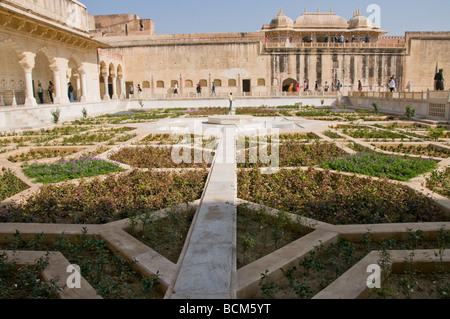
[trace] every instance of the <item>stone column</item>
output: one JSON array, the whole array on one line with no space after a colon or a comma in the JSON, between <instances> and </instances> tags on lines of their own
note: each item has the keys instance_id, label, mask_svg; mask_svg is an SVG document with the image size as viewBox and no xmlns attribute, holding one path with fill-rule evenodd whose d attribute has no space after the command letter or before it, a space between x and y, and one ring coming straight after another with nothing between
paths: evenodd
<instances>
[{"instance_id":1,"label":"stone column","mask_svg":"<svg viewBox=\"0 0 450 319\"><path fill-rule=\"evenodd\" d=\"M208 83L208 87L209 85L208 90L208 94L211 94L212 85L211 74L209 74Z\"/></svg>"},{"instance_id":2,"label":"stone column","mask_svg":"<svg viewBox=\"0 0 450 319\"><path fill-rule=\"evenodd\" d=\"M55 63L50 66L50 67L53 72L53 84L55 85L55 89L54 104L70 104L68 96L67 88L68 60L64 58L55 58Z\"/></svg>"},{"instance_id":3,"label":"stone column","mask_svg":"<svg viewBox=\"0 0 450 319\"><path fill-rule=\"evenodd\" d=\"M13 90L13 95L12 106L17 106L16 98L15 94L15 90Z\"/></svg>"},{"instance_id":4,"label":"stone column","mask_svg":"<svg viewBox=\"0 0 450 319\"><path fill-rule=\"evenodd\" d=\"M104 80L104 84L105 94L102 99L108 101L110 100L109 92L108 81L109 76L106 74L102 74L102 76Z\"/></svg>"},{"instance_id":5,"label":"stone column","mask_svg":"<svg viewBox=\"0 0 450 319\"><path fill-rule=\"evenodd\" d=\"M184 87L183 78L181 74L180 73L179 80L179 94L181 97L184 91Z\"/></svg>"},{"instance_id":6,"label":"stone column","mask_svg":"<svg viewBox=\"0 0 450 319\"><path fill-rule=\"evenodd\" d=\"M241 80L241 76L242 75L238 74L238 78L237 89L239 94L237 95L243 95L242 86Z\"/></svg>"},{"instance_id":7,"label":"stone column","mask_svg":"<svg viewBox=\"0 0 450 319\"><path fill-rule=\"evenodd\" d=\"M87 76L86 72L82 72L81 75L81 93L80 102L86 102L87 100Z\"/></svg>"},{"instance_id":8,"label":"stone column","mask_svg":"<svg viewBox=\"0 0 450 319\"><path fill-rule=\"evenodd\" d=\"M60 104L61 102L61 78L59 69L55 68L53 70L53 83L55 87L55 92L53 96L54 104Z\"/></svg>"},{"instance_id":9,"label":"stone column","mask_svg":"<svg viewBox=\"0 0 450 319\"><path fill-rule=\"evenodd\" d=\"M33 95L32 76L32 70L31 68L27 68L25 69L26 85L26 89L25 106L37 106L37 104L36 100Z\"/></svg>"},{"instance_id":10,"label":"stone column","mask_svg":"<svg viewBox=\"0 0 450 319\"><path fill-rule=\"evenodd\" d=\"M25 93L25 106L37 106L37 104L36 100L33 95L32 72L33 67L34 69L35 62L34 58L37 55L31 52L25 52L24 55L23 59L20 61L20 65L24 68L25 76L25 84L26 88Z\"/></svg>"},{"instance_id":11,"label":"stone column","mask_svg":"<svg viewBox=\"0 0 450 319\"><path fill-rule=\"evenodd\" d=\"M155 89L154 77L155 76L151 75L151 93L152 97L154 97L155 91L154 87Z\"/></svg>"},{"instance_id":12,"label":"stone column","mask_svg":"<svg viewBox=\"0 0 450 319\"><path fill-rule=\"evenodd\" d=\"M119 76L119 80L121 91L119 98L120 99L125 99L126 97L126 93L125 82L123 76Z\"/></svg>"},{"instance_id":13,"label":"stone column","mask_svg":"<svg viewBox=\"0 0 450 319\"><path fill-rule=\"evenodd\" d=\"M77 101L80 101L81 99L81 79L79 74L75 74L74 76L76 79L76 84L77 92L77 96L76 94Z\"/></svg>"},{"instance_id":14,"label":"stone column","mask_svg":"<svg viewBox=\"0 0 450 319\"><path fill-rule=\"evenodd\" d=\"M117 82L117 77L114 75L110 76L112 77L113 91L112 98L113 100L117 100L118 99L117 90L117 85L116 80Z\"/></svg>"}]
</instances>

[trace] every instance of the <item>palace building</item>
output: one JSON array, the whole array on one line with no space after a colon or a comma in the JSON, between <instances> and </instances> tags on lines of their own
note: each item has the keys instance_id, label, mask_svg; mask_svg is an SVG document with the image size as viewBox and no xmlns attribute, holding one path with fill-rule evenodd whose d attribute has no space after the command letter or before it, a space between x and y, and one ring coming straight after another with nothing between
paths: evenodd
<instances>
[{"instance_id":1,"label":"palace building","mask_svg":"<svg viewBox=\"0 0 450 319\"><path fill-rule=\"evenodd\" d=\"M283 94L291 84L298 84L304 91L304 83L308 83L310 91L315 92L316 82L319 91L323 91L325 84L342 83L344 93L356 90L360 80L365 91L386 91L389 78L395 75L399 91L425 91L433 88L433 78L437 67L450 70L450 32L407 32L405 36L391 37L357 10L345 18L335 14L333 10L312 12L307 10L294 20L284 14L281 9L273 19L254 32L238 33L213 33L157 35L153 21L134 14L91 16L83 4L74 0L4 0L0 4L0 105L38 105L38 83L43 84L45 104L50 101L47 91L49 80L55 84L55 103L70 103L67 94L67 82L73 83L75 101L93 102L125 99L129 97L129 87L140 85L143 91L140 98L164 98L172 95L176 85L180 97L196 97L198 84L202 87L202 94L208 94L214 82L217 95L232 92L237 96L275 96Z\"/></svg>"}]
</instances>

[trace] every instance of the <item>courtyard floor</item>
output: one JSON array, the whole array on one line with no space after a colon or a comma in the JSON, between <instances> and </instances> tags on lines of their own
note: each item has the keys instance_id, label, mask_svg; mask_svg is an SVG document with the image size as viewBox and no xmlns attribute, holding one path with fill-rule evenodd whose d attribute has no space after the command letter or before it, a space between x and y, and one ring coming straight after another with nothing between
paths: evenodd
<instances>
[{"instance_id":1,"label":"courtyard floor","mask_svg":"<svg viewBox=\"0 0 450 319\"><path fill-rule=\"evenodd\" d=\"M301 107L289 106L238 108L231 117L227 108L173 109L134 109L93 118L87 115L78 120L39 129L0 133L0 298L129 299L361 299L447 299L450 293L450 169L450 130L446 124L342 107ZM80 280L76 275L73 265L79 266ZM71 289L79 283L80 289Z\"/></svg>"}]
</instances>

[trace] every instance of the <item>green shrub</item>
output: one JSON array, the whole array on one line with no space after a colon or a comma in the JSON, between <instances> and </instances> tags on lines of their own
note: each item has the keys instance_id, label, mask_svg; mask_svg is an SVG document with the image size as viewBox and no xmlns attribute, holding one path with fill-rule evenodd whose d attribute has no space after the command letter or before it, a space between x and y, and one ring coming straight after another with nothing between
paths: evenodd
<instances>
[{"instance_id":1,"label":"green shrub","mask_svg":"<svg viewBox=\"0 0 450 319\"><path fill-rule=\"evenodd\" d=\"M378 115L380 111L380 107L379 106L376 102L372 102L372 105L374 109L375 114L376 114Z\"/></svg>"},{"instance_id":2,"label":"green shrub","mask_svg":"<svg viewBox=\"0 0 450 319\"><path fill-rule=\"evenodd\" d=\"M58 106L56 109L50 111L51 114L53 119L53 123L56 124L59 122L60 114L60 110Z\"/></svg>"},{"instance_id":3,"label":"green shrub","mask_svg":"<svg viewBox=\"0 0 450 319\"><path fill-rule=\"evenodd\" d=\"M416 113L416 110L409 105L407 105L406 108L405 114L408 119L410 119L414 117Z\"/></svg>"}]
</instances>

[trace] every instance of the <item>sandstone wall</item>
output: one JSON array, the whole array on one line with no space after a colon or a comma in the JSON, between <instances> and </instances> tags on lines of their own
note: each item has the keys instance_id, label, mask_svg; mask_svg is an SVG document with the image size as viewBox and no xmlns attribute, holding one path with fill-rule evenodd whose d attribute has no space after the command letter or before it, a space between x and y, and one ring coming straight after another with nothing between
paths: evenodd
<instances>
[{"instance_id":1,"label":"sandstone wall","mask_svg":"<svg viewBox=\"0 0 450 319\"><path fill-rule=\"evenodd\" d=\"M153 20L147 19L143 19L135 14L121 14L117 15L107 15L89 16L91 33L95 36L103 37L114 36L143 35L153 35L155 29Z\"/></svg>"},{"instance_id":2,"label":"sandstone wall","mask_svg":"<svg viewBox=\"0 0 450 319\"><path fill-rule=\"evenodd\" d=\"M408 81L405 85L405 89L408 89L408 82L411 82L411 89L416 91L434 90L434 78L436 71L436 65L439 68L444 68L444 79L448 79L445 83L445 88L448 89L450 85L450 32L406 32L406 41L408 45L408 51L405 60L405 77Z\"/></svg>"},{"instance_id":3,"label":"sandstone wall","mask_svg":"<svg viewBox=\"0 0 450 319\"><path fill-rule=\"evenodd\" d=\"M339 80L344 86L344 92L357 89L359 80L361 80L364 90L386 90L390 75L395 75L402 85L404 74L403 63L406 47L372 48L368 47L354 48L277 48L265 47L264 32L246 33L194 34L115 37L106 37L101 39L112 46L110 50L124 57L125 73L125 81L143 85L145 96L172 93L175 82L183 93L195 92L196 83L203 82L202 86L210 89L213 81L217 84L216 93L229 92L275 93L283 91L292 82L300 82L302 91L304 80L308 81L310 90L314 90L316 80L321 90L327 81L330 86Z\"/></svg>"}]
</instances>

